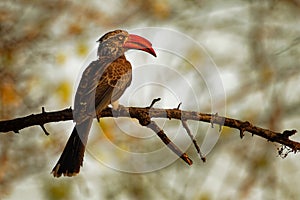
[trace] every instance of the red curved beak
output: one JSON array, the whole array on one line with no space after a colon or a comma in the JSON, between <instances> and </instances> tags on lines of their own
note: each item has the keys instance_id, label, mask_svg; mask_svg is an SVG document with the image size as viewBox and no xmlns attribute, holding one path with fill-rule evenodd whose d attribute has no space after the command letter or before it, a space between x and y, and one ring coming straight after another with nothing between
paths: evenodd
<instances>
[{"instance_id":1,"label":"red curved beak","mask_svg":"<svg viewBox=\"0 0 300 200\"><path fill-rule=\"evenodd\" d=\"M137 35L131 34L130 34L127 40L124 44L123 47L129 49L136 49L144 51L149 53L155 57L156 57L156 54L152 46L151 42L150 42L146 39Z\"/></svg>"}]
</instances>

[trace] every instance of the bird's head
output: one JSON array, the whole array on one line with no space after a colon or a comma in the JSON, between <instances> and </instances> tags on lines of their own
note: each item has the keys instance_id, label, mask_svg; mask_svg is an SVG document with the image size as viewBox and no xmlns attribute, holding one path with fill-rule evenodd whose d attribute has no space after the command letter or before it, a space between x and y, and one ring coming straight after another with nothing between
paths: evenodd
<instances>
[{"instance_id":1,"label":"bird's head","mask_svg":"<svg viewBox=\"0 0 300 200\"><path fill-rule=\"evenodd\" d=\"M107 56L111 58L111 59L115 59L123 55L127 50L131 49L135 49L144 51L156 57L156 54L152 47L152 44L146 39L137 35L131 34L130 35L127 31L121 30L116 30L107 33L100 38L97 42L99 42L98 53L98 57Z\"/></svg>"}]
</instances>

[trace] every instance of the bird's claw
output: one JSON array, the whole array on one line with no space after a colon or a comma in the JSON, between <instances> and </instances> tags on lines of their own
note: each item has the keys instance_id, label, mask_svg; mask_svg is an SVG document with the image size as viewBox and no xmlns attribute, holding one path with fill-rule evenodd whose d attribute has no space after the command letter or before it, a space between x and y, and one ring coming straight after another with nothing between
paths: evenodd
<instances>
[{"instance_id":1,"label":"bird's claw","mask_svg":"<svg viewBox=\"0 0 300 200\"><path fill-rule=\"evenodd\" d=\"M112 112L114 115L115 116L119 116L119 114L125 107L125 106L118 104L117 106L113 106L112 108Z\"/></svg>"}]
</instances>

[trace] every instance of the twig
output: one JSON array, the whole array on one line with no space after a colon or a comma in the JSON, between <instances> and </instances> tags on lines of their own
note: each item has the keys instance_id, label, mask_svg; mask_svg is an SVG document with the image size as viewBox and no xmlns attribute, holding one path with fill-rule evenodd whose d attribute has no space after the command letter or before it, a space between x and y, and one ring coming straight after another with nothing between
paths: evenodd
<instances>
[{"instance_id":1,"label":"twig","mask_svg":"<svg viewBox=\"0 0 300 200\"><path fill-rule=\"evenodd\" d=\"M50 134L46 129L44 126L44 124L40 124L40 128L41 127L45 134L45 135L49 136L47 135L51 135ZM45 114L46 112L44 107L42 107L42 113Z\"/></svg>"},{"instance_id":2,"label":"twig","mask_svg":"<svg viewBox=\"0 0 300 200\"><path fill-rule=\"evenodd\" d=\"M153 107L155 103L161 100L161 98L155 98L157 99L153 99L150 105L151 106L145 107L149 109Z\"/></svg>"},{"instance_id":3,"label":"twig","mask_svg":"<svg viewBox=\"0 0 300 200\"><path fill-rule=\"evenodd\" d=\"M181 105L182 105L182 102L180 102L177 107L176 109L179 110Z\"/></svg>"},{"instance_id":4,"label":"twig","mask_svg":"<svg viewBox=\"0 0 300 200\"><path fill-rule=\"evenodd\" d=\"M44 132L46 136L47 134L47 136L51 134L45 129L44 125L40 125L40 126Z\"/></svg>"},{"instance_id":5,"label":"twig","mask_svg":"<svg viewBox=\"0 0 300 200\"><path fill-rule=\"evenodd\" d=\"M153 121L152 121L146 126L149 128L153 130L159 137L169 148L170 149L189 165L192 165L193 161L189 158L187 154L183 152L169 139L162 129L160 129L158 125Z\"/></svg>"},{"instance_id":6,"label":"twig","mask_svg":"<svg viewBox=\"0 0 300 200\"><path fill-rule=\"evenodd\" d=\"M197 141L196 141L194 136L189 128L186 120L183 120L181 121L184 128L188 134L194 145L194 147L195 147L200 158L203 162L206 162L206 158L201 151L200 147L198 146Z\"/></svg>"}]
</instances>

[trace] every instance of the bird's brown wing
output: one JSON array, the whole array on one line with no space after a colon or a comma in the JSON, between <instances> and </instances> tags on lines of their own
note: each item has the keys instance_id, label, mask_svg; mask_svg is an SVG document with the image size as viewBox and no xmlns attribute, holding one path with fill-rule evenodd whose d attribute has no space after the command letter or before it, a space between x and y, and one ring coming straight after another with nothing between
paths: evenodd
<instances>
[{"instance_id":1,"label":"bird's brown wing","mask_svg":"<svg viewBox=\"0 0 300 200\"><path fill-rule=\"evenodd\" d=\"M78 173L83 162L83 158L87 141L93 118L96 113L91 111L95 108L95 92L98 85L99 81L103 75L103 73L109 64L109 61L104 59L93 61L86 69L83 73L82 77L79 84L75 97L74 110L74 120L76 124L68 141L60 158L55 166L52 171L52 172L55 177L59 177L62 175L69 176L73 176Z\"/></svg>"},{"instance_id":2,"label":"bird's brown wing","mask_svg":"<svg viewBox=\"0 0 300 200\"><path fill-rule=\"evenodd\" d=\"M126 89L130 84L132 79L131 70L131 64L126 60L125 56L121 56L113 62L107 67L100 80L96 90L95 103L96 110L99 112L105 108L111 103L119 99L125 91Z\"/></svg>"},{"instance_id":3,"label":"bird's brown wing","mask_svg":"<svg viewBox=\"0 0 300 200\"><path fill-rule=\"evenodd\" d=\"M103 75L103 74L110 63L104 58L104 59L93 61L84 71L76 92L74 106L74 114L73 112L75 122L80 123L84 121L89 118L93 118L95 115L95 99L96 89L99 84L99 81Z\"/></svg>"},{"instance_id":4,"label":"bird's brown wing","mask_svg":"<svg viewBox=\"0 0 300 200\"><path fill-rule=\"evenodd\" d=\"M96 110L99 112L107 107L110 103L115 101L119 99L124 92L126 88L130 85L132 79L131 70L131 64L126 60L125 56L122 56L110 63L105 60L97 60L92 62L83 73L82 77L75 96L74 111L74 122L80 123L84 121L89 118L93 118L96 114Z\"/></svg>"}]
</instances>

